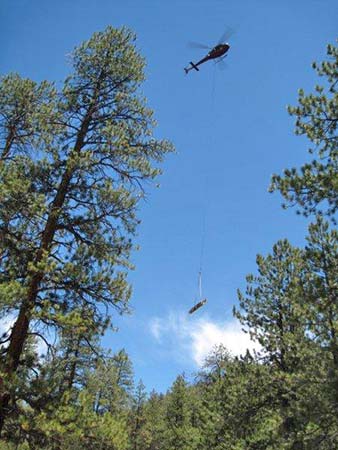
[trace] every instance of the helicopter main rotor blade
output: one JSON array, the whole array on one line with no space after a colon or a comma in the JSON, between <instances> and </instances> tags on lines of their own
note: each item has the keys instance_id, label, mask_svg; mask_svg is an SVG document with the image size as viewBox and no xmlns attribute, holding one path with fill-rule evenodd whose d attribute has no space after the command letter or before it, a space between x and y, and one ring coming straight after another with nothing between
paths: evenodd
<instances>
[{"instance_id":1,"label":"helicopter main rotor blade","mask_svg":"<svg viewBox=\"0 0 338 450\"><path fill-rule=\"evenodd\" d=\"M229 27L227 27L220 38L218 42L218 44L225 43L227 41L234 35L235 31L233 28Z\"/></svg>"},{"instance_id":2,"label":"helicopter main rotor blade","mask_svg":"<svg viewBox=\"0 0 338 450\"><path fill-rule=\"evenodd\" d=\"M209 49L210 49L210 47L204 44L198 43L200 42L190 41L188 44L189 47L192 48Z\"/></svg>"}]
</instances>

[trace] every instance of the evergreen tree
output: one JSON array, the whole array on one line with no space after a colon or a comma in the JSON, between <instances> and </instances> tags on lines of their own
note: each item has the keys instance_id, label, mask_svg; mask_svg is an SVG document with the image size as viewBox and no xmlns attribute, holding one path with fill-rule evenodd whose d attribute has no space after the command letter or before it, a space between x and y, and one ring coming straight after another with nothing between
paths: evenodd
<instances>
[{"instance_id":1,"label":"evergreen tree","mask_svg":"<svg viewBox=\"0 0 338 450\"><path fill-rule=\"evenodd\" d=\"M277 243L273 249L273 254L266 257L258 256L257 260L259 276L255 277L251 275L247 277L248 285L245 298L239 291L240 306L243 312L235 310L235 314L243 324L247 326L253 339L258 341L262 347L261 357L265 364L271 365L272 371L271 385L274 393L273 397L277 400L282 420L280 432L292 449L303 449L302 438L297 435L311 423L310 415L298 411L297 400L300 395L299 391L304 383L304 367L311 367L311 361L320 357L320 350L315 342L308 336L308 319L306 303L306 294L308 287L308 266L304 258L304 253L300 250L293 247L285 240Z\"/></svg>"},{"instance_id":2,"label":"evergreen tree","mask_svg":"<svg viewBox=\"0 0 338 450\"><path fill-rule=\"evenodd\" d=\"M322 63L313 65L320 76L325 77L324 86L316 86L316 94L305 95L304 91L300 90L298 107L289 107L289 112L297 117L296 126L296 133L306 135L314 145L309 152L315 155L315 159L302 167L300 172L295 169L285 170L284 177L273 175L271 188L279 190L289 204L297 204L299 208L306 216L316 213L316 220L309 228L308 243L302 255L307 266L306 287L300 299L298 307L306 319L307 338L312 341L312 349L316 349L314 355L306 364L304 360L302 375L298 375L298 396L295 409L296 414L308 417L308 424L300 433L304 448L314 449L331 449L338 445L338 425L335 419L337 408L337 322L337 232L330 229L329 224L325 222L321 216L325 214L335 223L335 214L337 210L338 171L337 160L337 150L338 96L336 87L338 78L338 48L329 44L328 49L329 60Z\"/></svg>"},{"instance_id":3,"label":"evergreen tree","mask_svg":"<svg viewBox=\"0 0 338 450\"><path fill-rule=\"evenodd\" d=\"M35 418L35 427L40 432L39 440L32 438L33 434L30 432L27 439L31 448L62 449L68 450L75 449L102 450L100 449L117 450L128 450L128 433L126 417L122 415L113 415L108 412L97 414L93 409L94 396L84 389L80 394L76 402L70 400L67 394L64 394L61 402L53 409L52 414L48 415L41 413Z\"/></svg>"},{"instance_id":4,"label":"evergreen tree","mask_svg":"<svg viewBox=\"0 0 338 450\"><path fill-rule=\"evenodd\" d=\"M192 419L193 408L192 407L192 401L188 384L185 379L184 375L181 375L176 378L168 395L166 414L166 424L165 447L174 450L191 450L196 449L199 441L200 440L198 428L194 426Z\"/></svg>"},{"instance_id":5,"label":"evergreen tree","mask_svg":"<svg viewBox=\"0 0 338 450\"><path fill-rule=\"evenodd\" d=\"M311 384L311 392L303 392L301 399L312 398L313 394L317 390L317 401L311 405L314 427L310 436L305 436L306 440L316 448L333 448L338 445L338 423L336 411L338 410L338 279L338 236L336 230L330 230L329 223L318 217L316 222L310 225L305 250L305 256L310 268L307 295L307 314L309 318L309 333L320 347L321 351L308 367L303 368L308 380L314 379L317 373L317 380L321 380L318 385Z\"/></svg>"},{"instance_id":6,"label":"evergreen tree","mask_svg":"<svg viewBox=\"0 0 338 450\"><path fill-rule=\"evenodd\" d=\"M338 304L337 300L338 286L338 235L337 230L330 230L329 224L320 217L318 217L316 222L310 225L305 250L305 256L310 265L311 277L311 282L309 283L308 302L308 306L311 319L310 328L319 343L330 352L334 367L338 370Z\"/></svg>"},{"instance_id":7,"label":"evergreen tree","mask_svg":"<svg viewBox=\"0 0 338 450\"><path fill-rule=\"evenodd\" d=\"M163 394L159 394L153 391L150 394L148 399L144 406L144 412L145 422L142 428L142 441L141 450L162 450L165 446L166 423L165 418L166 405L167 399Z\"/></svg>"},{"instance_id":8,"label":"evergreen tree","mask_svg":"<svg viewBox=\"0 0 338 450\"><path fill-rule=\"evenodd\" d=\"M200 448L212 448L218 450L238 450L244 448L262 449L267 448L276 450L280 448L280 442L276 443L276 437L281 419L275 409L273 397L274 386L271 382L270 370L266 365L261 363L248 353L242 358L233 358L225 348L221 346L212 351L206 359L203 373L198 386L200 393L199 400L202 401L204 412L203 431L201 439L203 443Z\"/></svg>"},{"instance_id":9,"label":"evergreen tree","mask_svg":"<svg viewBox=\"0 0 338 450\"><path fill-rule=\"evenodd\" d=\"M257 256L259 276L247 275L247 284L246 297L239 291L239 298L242 314L235 307L234 312L242 324L247 326L251 337L262 346L262 358L274 364L281 370L285 372L291 372L302 364L302 347L307 346L306 331L307 322L304 316L307 266L304 261L304 256L302 251L291 246L287 240L283 240L274 245L272 254L264 258L261 254Z\"/></svg>"},{"instance_id":10,"label":"evergreen tree","mask_svg":"<svg viewBox=\"0 0 338 450\"><path fill-rule=\"evenodd\" d=\"M145 412L145 406L147 395L145 390L145 386L141 379L136 387L132 401L132 404L130 414L130 431L131 449L136 450L141 450L145 448L144 442L145 434L143 429L146 421Z\"/></svg>"},{"instance_id":11,"label":"evergreen tree","mask_svg":"<svg viewBox=\"0 0 338 450\"><path fill-rule=\"evenodd\" d=\"M30 448L81 448L106 448L114 450L128 448L128 413L131 406L130 393L132 382L130 370L130 362L126 354L122 351L113 356L107 357L93 352L90 361L86 346L80 346L76 360L77 369L71 386L68 375L72 373L73 357L69 361L64 359L64 352L61 347L60 355L53 355L49 362L44 362L35 379L31 377L25 377L25 388L19 397L25 401L16 401L16 415L11 415L4 428L4 437L17 445L29 444ZM95 363L96 369L89 370Z\"/></svg>"},{"instance_id":12,"label":"evergreen tree","mask_svg":"<svg viewBox=\"0 0 338 450\"><path fill-rule=\"evenodd\" d=\"M132 364L126 352L122 350L114 355L97 361L97 366L94 372L88 374L88 378L86 382L86 387L89 393L91 393L94 399L93 408L97 414L101 414L108 412L115 416L126 416L131 406L131 401L133 386L133 373Z\"/></svg>"},{"instance_id":13,"label":"evergreen tree","mask_svg":"<svg viewBox=\"0 0 338 450\"><path fill-rule=\"evenodd\" d=\"M270 409L279 412L276 417L277 423L280 417L279 433L273 443L287 449L312 449L317 448L330 449L337 438L338 422L334 419L337 408L337 387L338 383L335 359L336 352L337 308L337 233L329 231L329 225L320 218L315 224L311 224L307 247L303 250L292 248L287 241L281 241L274 246L273 253L265 258L258 256L257 261L260 276L247 276L248 285L246 295L239 293L241 312L235 309L235 314L248 329L253 339L258 341L262 347L259 358L270 370L265 382L270 394Z\"/></svg>"},{"instance_id":14,"label":"evergreen tree","mask_svg":"<svg viewBox=\"0 0 338 450\"><path fill-rule=\"evenodd\" d=\"M62 328L86 326L100 330L107 320L107 310L113 306L120 312L126 310L130 292L126 279L133 234L138 221L135 215L137 204L144 194L143 182L154 178L160 171L151 165L160 161L172 148L167 142L154 140L151 136L154 124L151 112L136 91L144 78L143 71L144 62L135 49L133 33L126 29L117 30L109 27L103 32L97 33L73 51L72 58L74 72L66 79L62 92L58 93L48 84L37 85L12 77L2 81L0 99L5 105L8 100L8 113L1 118L2 153L0 195L2 206L0 216L1 271L0 300L2 314L13 314L15 318L1 362L0 405L0 430L5 420L11 400L9 387L13 382L22 358L24 346L32 325L37 329L52 328L56 331ZM21 109L24 113L16 113L16 89L21 89ZM38 99L31 102L25 100L25 91L28 87ZM40 149L32 158L27 155L32 140L34 149ZM84 311L86 316L84 325L82 321Z\"/></svg>"}]
</instances>

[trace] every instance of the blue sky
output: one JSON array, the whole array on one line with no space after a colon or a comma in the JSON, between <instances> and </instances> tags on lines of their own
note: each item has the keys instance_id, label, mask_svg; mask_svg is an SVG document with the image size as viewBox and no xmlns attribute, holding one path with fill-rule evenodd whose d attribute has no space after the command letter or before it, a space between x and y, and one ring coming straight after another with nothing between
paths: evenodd
<instances>
[{"instance_id":1,"label":"blue sky","mask_svg":"<svg viewBox=\"0 0 338 450\"><path fill-rule=\"evenodd\" d=\"M189 375L197 371L205 355L214 344L221 341L234 352L241 352L249 344L232 318L231 309L237 301L236 290L245 287L245 275L256 270L255 259L257 253L266 254L277 240L286 237L295 245L303 245L307 222L292 210L282 211L280 195L267 193L271 175L291 166L299 166L308 158L306 140L293 134L294 119L287 114L286 105L296 103L298 87L310 92L318 81L310 63L324 58L326 45L336 39L338 6L335 0L288 0L281 2L265 0L173 0L166 2L158 0L76 0L70 1L2 0L0 8L2 52L0 74L17 71L23 76L38 80L46 79L62 82L69 71L65 55L93 33L106 27L126 25L137 33L137 46L147 61L146 81L142 88L158 122L156 136L170 139L178 150L165 161L159 189L148 187L148 200L139 207L139 215L142 221L136 238L141 250L132 256L137 269L128 277L133 286L132 315L114 318L120 332L108 334L103 343L114 351L124 346L133 360L136 378L142 378L148 389L166 390L179 372L185 371ZM188 48L188 41L197 41L213 46L228 26L236 29L236 34L231 38L226 70L221 71L211 63L206 63L199 72L192 71L186 76L183 69L191 60L196 61L203 56L203 50ZM205 237L202 264L203 291L208 300L207 306L191 317L186 314L196 298L204 219Z\"/></svg>"}]
</instances>

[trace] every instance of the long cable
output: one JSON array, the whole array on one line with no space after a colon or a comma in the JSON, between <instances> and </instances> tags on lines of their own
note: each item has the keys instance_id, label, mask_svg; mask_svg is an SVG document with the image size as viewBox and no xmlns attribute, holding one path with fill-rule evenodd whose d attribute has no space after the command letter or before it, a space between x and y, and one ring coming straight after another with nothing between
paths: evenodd
<instances>
[{"instance_id":1,"label":"long cable","mask_svg":"<svg viewBox=\"0 0 338 450\"><path fill-rule=\"evenodd\" d=\"M202 274L204 254L205 247L206 231L206 221L208 201L208 173L206 173L205 176L204 190L205 196L203 209L202 224L201 246L200 253L200 261L198 275L198 287L199 299L202 300ZM215 82L216 68L216 64L214 64L214 68L212 76L211 95L211 121L213 121L215 101ZM209 139L210 144L212 144L213 138L213 134L210 130ZM212 145L209 146L212 147Z\"/></svg>"}]
</instances>

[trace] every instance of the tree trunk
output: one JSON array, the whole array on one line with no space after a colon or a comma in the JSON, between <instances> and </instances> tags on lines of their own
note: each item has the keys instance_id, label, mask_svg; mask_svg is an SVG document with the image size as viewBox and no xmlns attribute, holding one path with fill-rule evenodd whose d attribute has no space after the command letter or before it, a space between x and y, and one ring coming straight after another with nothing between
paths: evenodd
<instances>
[{"instance_id":1,"label":"tree trunk","mask_svg":"<svg viewBox=\"0 0 338 450\"><path fill-rule=\"evenodd\" d=\"M27 336L30 322L32 314L36 305L36 301L39 290L40 284L45 274L42 270L33 271L27 277L29 280L27 288L27 296L23 301L20 308L18 316L12 330L9 346L6 354L6 358L4 363L3 372L6 378L6 382L10 382L12 376L17 370ZM57 227L59 217L73 174L73 168L71 164L67 165L51 207L47 222L41 240L40 247L33 262L35 268L49 253ZM2 432L5 419L8 413L8 407L10 400L10 395L5 386L2 379L0 386L0 437ZM82 125L78 133L76 144L74 147L73 154L79 154L83 146L93 110L92 106L83 121Z\"/></svg>"},{"instance_id":2,"label":"tree trunk","mask_svg":"<svg viewBox=\"0 0 338 450\"><path fill-rule=\"evenodd\" d=\"M7 157L10 151L11 146L14 140L15 134L15 127L13 124L10 128L10 130L6 139L5 147L4 148L1 155L0 160L5 160Z\"/></svg>"}]
</instances>

